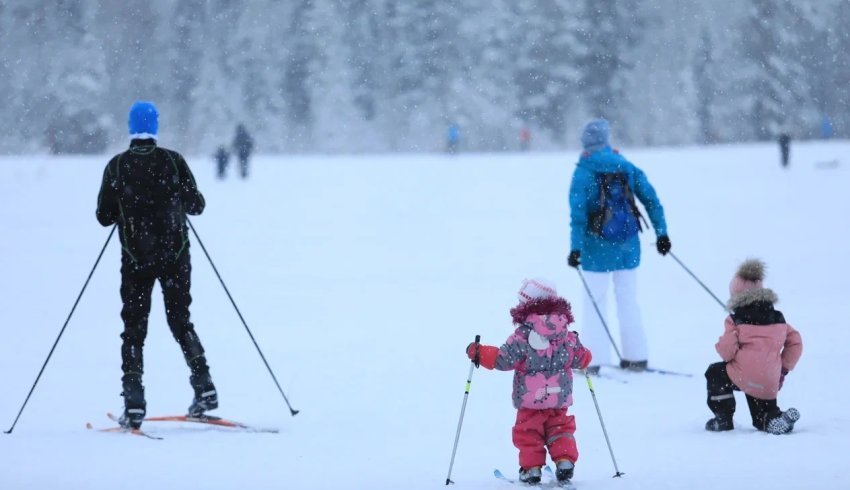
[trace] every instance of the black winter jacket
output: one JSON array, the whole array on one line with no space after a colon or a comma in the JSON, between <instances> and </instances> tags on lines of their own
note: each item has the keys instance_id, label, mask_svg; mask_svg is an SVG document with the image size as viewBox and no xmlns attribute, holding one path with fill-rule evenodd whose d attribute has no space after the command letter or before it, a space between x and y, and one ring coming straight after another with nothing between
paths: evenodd
<instances>
[{"instance_id":1,"label":"black winter jacket","mask_svg":"<svg viewBox=\"0 0 850 490\"><path fill-rule=\"evenodd\" d=\"M189 247L186 215L200 215L205 206L205 201L184 158L177 152L159 147L153 139L137 140L133 139L128 150L112 158L105 169L99 194L96 215L99 222L105 227L117 222L124 257L141 267L161 265L175 261Z\"/></svg>"}]
</instances>

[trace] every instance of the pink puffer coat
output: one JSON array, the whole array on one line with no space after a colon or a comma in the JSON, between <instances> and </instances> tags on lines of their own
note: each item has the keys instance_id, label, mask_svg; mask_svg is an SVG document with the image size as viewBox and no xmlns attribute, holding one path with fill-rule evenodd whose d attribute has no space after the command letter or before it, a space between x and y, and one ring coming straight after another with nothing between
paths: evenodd
<instances>
[{"instance_id":1,"label":"pink puffer coat","mask_svg":"<svg viewBox=\"0 0 850 490\"><path fill-rule=\"evenodd\" d=\"M715 346L722 359L727 362L727 373L732 382L746 393L756 398L768 400L777 398L782 370L792 371L802 355L802 342L800 334L786 322L782 313L772 308L777 296L769 289L760 288L737 297L732 313L725 321L725 330Z\"/></svg>"}]
</instances>

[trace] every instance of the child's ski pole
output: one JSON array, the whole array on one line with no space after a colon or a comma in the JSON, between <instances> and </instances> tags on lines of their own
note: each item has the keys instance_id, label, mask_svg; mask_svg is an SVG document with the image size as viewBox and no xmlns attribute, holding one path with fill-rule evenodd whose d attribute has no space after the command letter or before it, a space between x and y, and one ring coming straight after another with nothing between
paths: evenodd
<instances>
[{"instance_id":1,"label":"child's ski pole","mask_svg":"<svg viewBox=\"0 0 850 490\"><path fill-rule=\"evenodd\" d=\"M590 376L585 368L583 371L596 409L601 426L615 470L615 475L612 477L620 477L624 475L618 468L618 466L613 451L607 432L600 410Z\"/></svg>"},{"instance_id":2,"label":"child's ski pole","mask_svg":"<svg viewBox=\"0 0 850 490\"><path fill-rule=\"evenodd\" d=\"M471 364L465 387L465 391L461 410L452 452L450 463L446 480L446 485L455 483L450 479L459 439L461 428L471 384L471 379L474 368L479 366L480 335L476 335L474 345L475 343L475 357Z\"/></svg>"}]
</instances>

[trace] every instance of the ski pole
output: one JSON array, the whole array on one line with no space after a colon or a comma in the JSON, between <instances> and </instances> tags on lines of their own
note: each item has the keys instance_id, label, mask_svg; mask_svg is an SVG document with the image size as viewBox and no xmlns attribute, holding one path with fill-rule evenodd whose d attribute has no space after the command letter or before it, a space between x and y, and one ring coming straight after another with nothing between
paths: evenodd
<instances>
[{"instance_id":1,"label":"ski pole","mask_svg":"<svg viewBox=\"0 0 850 490\"><path fill-rule=\"evenodd\" d=\"M11 434L16 425L45 369L59 342L94 272L101 259L110 240L118 224L112 226L112 228L94 264L65 321L42 366L12 425L7 431L4 431L5 434Z\"/></svg>"},{"instance_id":2,"label":"ski pole","mask_svg":"<svg viewBox=\"0 0 850 490\"><path fill-rule=\"evenodd\" d=\"M480 335L476 335L475 340L476 350L475 359L470 363L470 368L465 387L465 391L454 443L450 463L446 480L446 485L455 483L450 479L457 448L466 406L471 384L471 380L474 368L479 366Z\"/></svg>"},{"instance_id":3,"label":"ski pole","mask_svg":"<svg viewBox=\"0 0 850 490\"><path fill-rule=\"evenodd\" d=\"M604 421L603 420L590 375L585 368L583 371L586 378L587 384L590 391L601 426L615 470L615 475L612 477L620 477L624 475L619 469L617 464Z\"/></svg>"},{"instance_id":4,"label":"ski pole","mask_svg":"<svg viewBox=\"0 0 850 490\"><path fill-rule=\"evenodd\" d=\"M680 261L676 255L669 251L668 253L692 278L696 280L699 285L711 296L722 308L728 312L726 305L700 280L695 274Z\"/></svg>"},{"instance_id":5,"label":"ski pole","mask_svg":"<svg viewBox=\"0 0 850 490\"><path fill-rule=\"evenodd\" d=\"M591 301L602 325L613 347L618 358L622 361L622 357L612 336L602 313L595 300L581 270L577 266L575 269L580 277L587 294Z\"/></svg>"},{"instance_id":6,"label":"ski pole","mask_svg":"<svg viewBox=\"0 0 850 490\"><path fill-rule=\"evenodd\" d=\"M212 260L203 243L193 226L191 222L187 218L187 222L212 267L222 286L254 345L284 400L290 411L293 417L300 411L293 409L288 399L284 393L277 379L248 326L223 280Z\"/></svg>"}]
</instances>

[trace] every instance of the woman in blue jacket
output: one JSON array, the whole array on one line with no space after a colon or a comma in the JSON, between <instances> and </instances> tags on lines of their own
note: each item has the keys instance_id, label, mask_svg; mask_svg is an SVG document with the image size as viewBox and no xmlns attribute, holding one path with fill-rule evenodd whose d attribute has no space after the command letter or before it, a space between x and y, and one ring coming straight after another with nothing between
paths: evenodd
<instances>
[{"instance_id":1,"label":"woman in blue jacket","mask_svg":"<svg viewBox=\"0 0 850 490\"><path fill-rule=\"evenodd\" d=\"M567 263L574 268L581 265L589 289L603 315L606 310L606 296L609 284L613 280L622 345L620 367L641 371L647 367L648 351L640 310L637 300L636 269L640 263L640 244L638 234L641 217L633 197L643 203L657 238L656 246L659 253L665 255L671 248L662 205L643 171L627 160L609 145L609 124L604 118L588 122L582 134L581 140L584 150L574 172L570 188L571 248ZM594 362L588 371L597 372L600 365L610 363L610 341L589 297L584 300L584 318L581 341L594 353Z\"/></svg>"}]
</instances>

